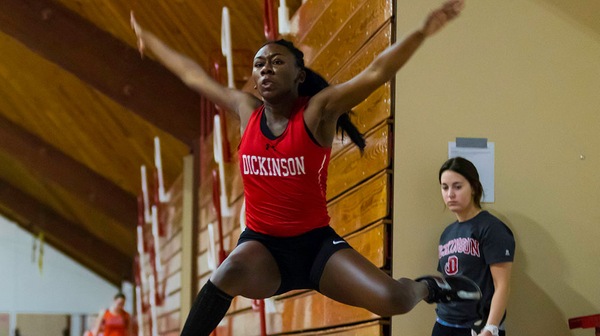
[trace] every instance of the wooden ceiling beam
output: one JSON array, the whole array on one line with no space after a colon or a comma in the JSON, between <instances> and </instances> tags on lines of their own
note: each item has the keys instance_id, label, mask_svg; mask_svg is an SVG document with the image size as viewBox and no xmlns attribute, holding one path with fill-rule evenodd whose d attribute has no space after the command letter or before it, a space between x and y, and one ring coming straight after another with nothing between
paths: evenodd
<instances>
[{"instance_id":1,"label":"wooden ceiling beam","mask_svg":"<svg viewBox=\"0 0 600 336\"><path fill-rule=\"evenodd\" d=\"M200 135L200 96L189 88L166 68L159 63L148 58L141 59L138 51L53 0L0 0L0 30L19 41L42 57L70 72L110 98L191 147L194 139Z\"/></svg>"},{"instance_id":2,"label":"wooden ceiling beam","mask_svg":"<svg viewBox=\"0 0 600 336\"><path fill-rule=\"evenodd\" d=\"M8 182L0 180L0 211L7 214L7 217L16 220L17 224L36 236L40 232L44 232L45 240L50 244L108 281L119 286L123 280L132 280L133 257L124 254L105 242L99 239L80 226L65 219L36 200L17 189Z\"/></svg>"},{"instance_id":3,"label":"wooden ceiling beam","mask_svg":"<svg viewBox=\"0 0 600 336\"><path fill-rule=\"evenodd\" d=\"M30 169L32 174L36 175L45 181L53 182L117 221L126 229L133 232L137 224L137 201L136 196L128 193L112 182L23 129L0 115L0 150L8 154Z\"/></svg>"}]
</instances>

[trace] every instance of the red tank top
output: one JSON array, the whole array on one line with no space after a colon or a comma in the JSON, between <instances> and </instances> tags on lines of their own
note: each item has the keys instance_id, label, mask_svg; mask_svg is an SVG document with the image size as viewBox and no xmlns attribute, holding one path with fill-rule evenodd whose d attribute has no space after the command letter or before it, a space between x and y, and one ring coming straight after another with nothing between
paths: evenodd
<instances>
[{"instance_id":1,"label":"red tank top","mask_svg":"<svg viewBox=\"0 0 600 336\"><path fill-rule=\"evenodd\" d=\"M124 311L120 314L114 314L107 309L104 314L103 320L104 332L103 336L125 336L129 335L128 330L130 317L128 313Z\"/></svg>"},{"instance_id":2,"label":"red tank top","mask_svg":"<svg viewBox=\"0 0 600 336\"><path fill-rule=\"evenodd\" d=\"M315 143L307 131L303 116L309 98L303 97L297 100L285 130L280 136L273 140L265 136L261 130L261 121L264 111L264 105L253 112L242 136L238 152L246 205L246 226L254 231L274 236L285 237L300 235L313 229L329 225L326 201L326 181L331 149L322 147Z\"/></svg>"}]
</instances>

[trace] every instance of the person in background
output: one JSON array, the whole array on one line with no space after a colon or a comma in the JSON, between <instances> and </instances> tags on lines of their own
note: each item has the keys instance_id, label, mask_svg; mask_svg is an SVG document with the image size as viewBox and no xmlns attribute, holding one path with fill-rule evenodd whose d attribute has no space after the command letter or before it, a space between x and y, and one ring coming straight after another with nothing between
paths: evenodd
<instances>
[{"instance_id":1,"label":"person in background","mask_svg":"<svg viewBox=\"0 0 600 336\"><path fill-rule=\"evenodd\" d=\"M511 230L500 220L481 207L483 189L476 167L467 159L460 157L448 159L441 167L438 176L443 200L446 206L456 217L456 221L447 226L441 235L438 248L439 255L438 270L447 276L465 276L477 283L482 292L482 299L478 302L454 302L437 304L437 318L431 336L473 336L505 336L504 323L510 290L510 281L515 249L515 241Z\"/></svg>"},{"instance_id":2,"label":"person in background","mask_svg":"<svg viewBox=\"0 0 600 336\"><path fill-rule=\"evenodd\" d=\"M131 319L129 313L123 309L126 299L125 295L119 292L113 297L113 302L109 308L103 311L101 311L97 319L96 324L92 332L92 336L133 336ZM103 334L99 333L103 330Z\"/></svg>"}]
</instances>

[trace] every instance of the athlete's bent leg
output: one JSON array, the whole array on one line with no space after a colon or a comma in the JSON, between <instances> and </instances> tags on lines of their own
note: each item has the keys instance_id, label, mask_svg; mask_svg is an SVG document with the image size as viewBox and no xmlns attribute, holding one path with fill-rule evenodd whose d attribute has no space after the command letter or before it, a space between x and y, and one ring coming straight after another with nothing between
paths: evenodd
<instances>
[{"instance_id":1,"label":"athlete's bent leg","mask_svg":"<svg viewBox=\"0 0 600 336\"><path fill-rule=\"evenodd\" d=\"M395 280L374 265L354 249L343 249L334 253L327 262L320 280L320 292L332 299L349 305L361 307L381 316L389 316L406 313L413 309L415 305L428 296L428 290L426 284L407 279Z\"/></svg>"},{"instance_id":2,"label":"athlete's bent leg","mask_svg":"<svg viewBox=\"0 0 600 336\"><path fill-rule=\"evenodd\" d=\"M231 303L232 298L238 295L256 299L269 297L274 294L279 287L281 279L277 265L271 254L261 243L254 241L247 241L237 246L234 250L217 269L198 295L194 302L180 336L208 336L224 317Z\"/></svg>"},{"instance_id":3,"label":"athlete's bent leg","mask_svg":"<svg viewBox=\"0 0 600 336\"><path fill-rule=\"evenodd\" d=\"M246 241L235 248L232 252L211 276L211 281L220 289L232 296L242 295L242 296L253 299L260 299L272 296L279 288L281 281L279 269L275 260L269 251L262 243L255 241Z\"/></svg>"}]
</instances>

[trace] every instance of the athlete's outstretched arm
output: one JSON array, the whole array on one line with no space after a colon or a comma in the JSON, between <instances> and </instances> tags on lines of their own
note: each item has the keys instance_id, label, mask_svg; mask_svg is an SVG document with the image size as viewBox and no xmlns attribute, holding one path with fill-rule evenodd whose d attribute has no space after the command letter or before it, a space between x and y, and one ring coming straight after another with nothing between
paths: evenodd
<instances>
[{"instance_id":1,"label":"athlete's outstretched arm","mask_svg":"<svg viewBox=\"0 0 600 336\"><path fill-rule=\"evenodd\" d=\"M422 27L416 30L404 39L393 44L377 56L371 64L355 77L344 83L328 87L319 94L326 112L333 113L333 119L337 119L338 115L349 110L368 97L377 88L393 78L396 74L418 49L426 38L436 33L450 21L459 15L464 6L464 0L450 0L428 15Z\"/></svg>"},{"instance_id":2,"label":"athlete's outstretched arm","mask_svg":"<svg viewBox=\"0 0 600 336\"><path fill-rule=\"evenodd\" d=\"M250 94L235 89L231 89L214 80L200 65L190 58L172 49L152 33L142 28L136 20L132 11L131 16L131 24L138 39L138 47L142 56L146 47L153 52L159 60L165 66L182 80L188 86L207 98L214 103L237 115L238 118L249 109L253 110L260 102Z\"/></svg>"}]
</instances>

